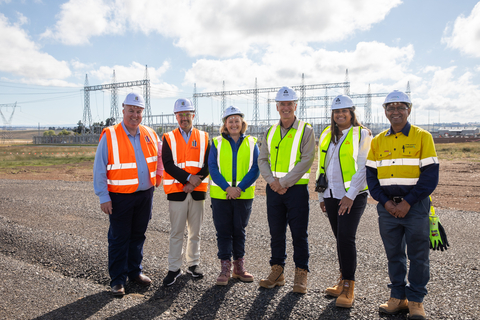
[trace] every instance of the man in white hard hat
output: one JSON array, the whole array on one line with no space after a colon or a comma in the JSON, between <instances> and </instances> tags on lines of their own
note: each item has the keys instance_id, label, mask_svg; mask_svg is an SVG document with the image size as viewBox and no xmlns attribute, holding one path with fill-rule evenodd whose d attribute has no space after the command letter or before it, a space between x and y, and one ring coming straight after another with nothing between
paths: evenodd
<instances>
[{"instance_id":1,"label":"man in white hard hat","mask_svg":"<svg viewBox=\"0 0 480 320\"><path fill-rule=\"evenodd\" d=\"M280 117L280 121L268 129L262 139L260 154L258 160L260 171L267 183L266 191L267 197L267 214L271 238L271 272L267 279L262 279L259 285L265 288L271 288L285 284L284 270L286 258L286 230L288 224L292 234L294 250L293 259L295 263L295 274L293 292L306 293L309 256L308 238L309 202L308 184L310 168L314 160L315 150L315 140L313 128L308 124L296 118L295 113L298 99L295 91L288 87L281 87L276 96L276 104Z\"/></svg>"},{"instance_id":2,"label":"man in white hard hat","mask_svg":"<svg viewBox=\"0 0 480 320\"><path fill-rule=\"evenodd\" d=\"M129 93L122 104L123 121L119 124L104 129L97 149L94 164L94 190L100 200L100 206L102 211L109 216L110 224L108 235L108 265L111 281L112 295L121 296L125 294L125 286L127 278L141 285L149 285L152 281L142 273L143 246L145 241L145 234L152 212L152 203L154 188L160 185L163 173L161 154L162 147L161 142L154 130L141 124L145 103L143 97L135 93Z\"/></svg>"},{"instance_id":3,"label":"man in white hard hat","mask_svg":"<svg viewBox=\"0 0 480 320\"><path fill-rule=\"evenodd\" d=\"M203 273L199 265L200 261L200 232L203 221L204 206L208 184L208 157L210 146L208 134L193 127L193 120L195 116L195 109L190 99L178 99L174 105L174 111L179 127L170 132L164 134L162 156L165 169L163 186L169 202L170 221L171 225L168 261L168 273L162 282L166 287L175 283L176 279L181 275L183 239L185 225L188 231L188 240L186 249L187 273L196 278L203 278Z\"/></svg>"},{"instance_id":4,"label":"man in white hard hat","mask_svg":"<svg viewBox=\"0 0 480 320\"><path fill-rule=\"evenodd\" d=\"M366 165L368 187L373 198L378 201L379 228L388 260L388 271L390 279L390 299L379 307L381 313L393 314L408 309L410 319L426 319L422 300L427 293L426 286L429 280L429 237L430 233L429 222L430 201L429 196L437 186L439 177L439 165L433 139L430 133L407 122L412 106L410 99L405 93L395 90L387 96L383 105L386 117L391 122L391 127L377 135L372 141ZM407 285L407 255L410 262Z\"/></svg>"}]
</instances>

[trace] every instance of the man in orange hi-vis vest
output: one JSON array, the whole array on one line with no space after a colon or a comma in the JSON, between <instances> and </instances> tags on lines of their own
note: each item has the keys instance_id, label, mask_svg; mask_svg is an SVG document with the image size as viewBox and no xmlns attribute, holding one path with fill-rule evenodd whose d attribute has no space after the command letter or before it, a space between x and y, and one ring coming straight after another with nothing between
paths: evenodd
<instances>
[{"instance_id":1,"label":"man in orange hi-vis vest","mask_svg":"<svg viewBox=\"0 0 480 320\"><path fill-rule=\"evenodd\" d=\"M191 101L187 99L178 99L174 106L174 111L179 127L174 130L163 135L162 159L165 169L163 187L169 201L169 211L171 227L170 234L168 262L168 273L162 282L166 286L172 285L181 274L183 238L186 225L188 230L188 240L186 250L186 258L188 267L187 272L197 279L203 277L203 273L199 266L200 258L200 231L203 220L204 206L208 184L208 157L210 146L208 134L193 127L192 123L195 115L195 109Z\"/></svg>"},{"instance_id":2,"label":"man in orange hi-vis vest","mask_svg":"<svg viewBox=\"0 0 480 320\"><path fill-rule=\"evenodd\" d=\"M150 285L151 280L142 273L143 246L145 241L145 234L151 215L154 186L158 187L161 183L163 172L163 166L161 158L162 143L153 129L140 125L145 105L143 97L135 93L129 93L123 103L123 121L116 125L106 128L102 132L99 144L96 153L94 165L94 191L99 196L101 210L109 216L110 224L108 235L108 265L111 282L112 294L116 296L123 296L125 292L126 279L145 286Z\"/></svg>"}]
</instances>

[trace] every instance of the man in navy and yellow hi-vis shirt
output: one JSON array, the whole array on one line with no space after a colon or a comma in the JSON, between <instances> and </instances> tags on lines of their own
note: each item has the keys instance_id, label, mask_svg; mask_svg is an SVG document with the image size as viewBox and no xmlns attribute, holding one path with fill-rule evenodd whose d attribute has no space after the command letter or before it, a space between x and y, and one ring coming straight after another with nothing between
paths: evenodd
<instances>
[{"instance_id":1,"label":"man in navy and yellow hi-vis shirt","mask_svg":"<svg viewBox=\"0 0 480 320\"><path fill-rule=\"evenodd\" d=\"M391 124L390 129L379 134L372 140L371 148L366 162L368 187L373 198L379 202L377 206L380 232L388 260L388 270L391 282L388 286L391 290L390 298L387 303L380 305L380 312L391 314L408 309L410 318L417 319L425 319L426 315L423 306L423 300L427 292L426 286L429 280L429 215L430 203L429 196L437 186L439 177L439 166L432 136L429 132L410 124L407 119L410 114L412 105L409 98L405 93L395 90L387 96L384 104L385 114ZM410 266L407 285L407 263L406 246Z\"/></svg>"},{"instance_id":2,"label":"man in navy and yellow hi-vis shirt","mask_svg":"<svg viewBox=\"0 0 480 320\"><path fill-rule=\"evenodd\" d=\"M260 287L271 288L285 284L284 269L286 257L286 229L289 225L292 236L294 249L293 258L296 267L295 272L293 292L306 293L309 256L308 239L309 201L308 185L310 169L313 162L315 153L315 140L313 128L308 124L296 118L295 113L298 99L295 91L288 87L282 87L278 92L275 100L280 117L280 121L268 129L262 139L260 154L258 158L259 169L266 182L267 214L271 238L271 272L268 278L260 280Z\"/></svg>"}]
</instances>

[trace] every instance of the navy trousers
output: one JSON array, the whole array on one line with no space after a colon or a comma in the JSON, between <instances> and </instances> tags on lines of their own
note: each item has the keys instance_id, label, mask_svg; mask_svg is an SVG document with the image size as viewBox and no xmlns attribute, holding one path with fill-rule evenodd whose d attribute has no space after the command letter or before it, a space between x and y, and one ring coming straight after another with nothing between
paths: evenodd
<instances>
[{"instance_id":1,"label":"navy trousers","mask_svg":"<svg viewBox=\"0 0 480 320\"><path fill-rule=\"evenodd\" d=\"M230 260L233 254L233 259L236 260L245 256L245 238L246 234L245 229L247 227L252 208L253 199L247 199L225 200L212 198L211 201L212 205L213 221L217 232L218 258L222 260Z\"/></svg>"},{"instance_id":2,"label":"navy trousers","mask_svg":"<svg viewBox=\"0 0 480 320\"><path fill-rule=\"evenodd\" d=\"M293 242L294 253L293 258L296 267L308 270L309 254L308 233L309 211L309 195L307 185L295 185L289 188L285 194L281 195L273 191L267 183L266 191L267 195L267 215L271 238L271 255L270 265L279 265L284 266L287 257L286 250L286 232L287 224L290 228Z\"/></svg>"},{"instance_id":3,"label":"navy trousers","mask_svg":"<svg viewBox=\"0 0 480 320\"><path fill-rule=\"evenodd\" d=\"M113 213L109 216L110 224L108 235L108 264L112 287L118 284L125 284L128 276L131 279L136 277L141 273L142 267L141 263L143 258L143 246L146 238L145 235L149 221L151 218L154 187L148 190L136 192L130 194L110 193L113 209Z\"/></svg>"}]
</instances>

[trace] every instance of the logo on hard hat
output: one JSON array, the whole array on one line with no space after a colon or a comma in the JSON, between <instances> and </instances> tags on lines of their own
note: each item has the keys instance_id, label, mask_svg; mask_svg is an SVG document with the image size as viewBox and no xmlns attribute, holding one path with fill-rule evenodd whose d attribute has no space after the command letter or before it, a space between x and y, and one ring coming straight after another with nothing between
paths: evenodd
<instances>
[{"instance_id":1,"label":"logo on hard hat","mask_svg":"<svg viewBox=\"0 0 480 320\"><path fill-rule=\"evenodd\" d=\"M401 97L397 96L393 96L393 97L390 98L392 99L398 99Z\"/></svg>"},{"instance_id":2,"label":"logo on hard hat","mask_svg":"<svg viewBox=\"0 0 480 320\"><path fill-rule=\"evenodd\" d=\"M181 104L183 107L185 104L185 102L183 100Z\"/></svg>"},{"instance_id":3,"label":"logo on hard hat","mask_svg":"<svg viewBox=\"0 0 480 320\"><path fill-rule=\"evenodd\" d=\"M340 104L341 102L340 98L337 98L335 101L336 104Z\"/></svg>"},{"instance_id":4,"label":"logo on hard hat","mask_svg":"<svg viewBox=\"0 0 480 320\"><path fill-rule=\"evenodd\" d=\"M135 96L135 100L138 101L138 96Z\"/></svg>"},{"instance_id":5,"label":"logo on hard hat","mask_svg":"<svg viewBox=\"0 0 480 320\"><path fill-rule=\"evenodd\" d=\"M284 92L284 96L286 96L287 95L288 97L288 90L285 90Z\"/></svg>"}]
</instances>

